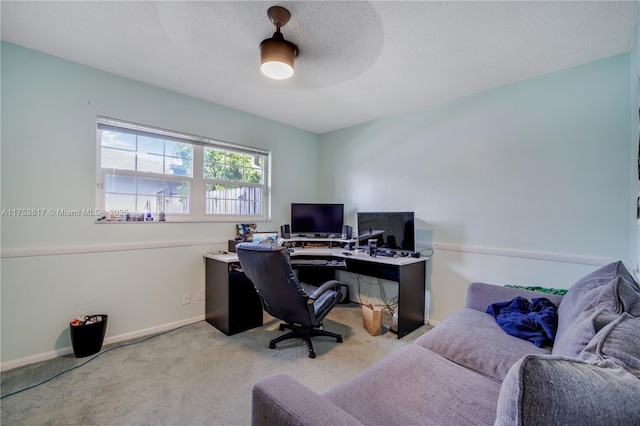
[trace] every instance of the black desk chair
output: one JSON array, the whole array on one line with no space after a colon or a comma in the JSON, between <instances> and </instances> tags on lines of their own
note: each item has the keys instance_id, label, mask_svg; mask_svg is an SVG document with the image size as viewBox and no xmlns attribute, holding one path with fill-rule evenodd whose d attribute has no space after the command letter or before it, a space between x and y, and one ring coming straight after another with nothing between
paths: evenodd
<instances>
[{"instance_id":1,"label":"black desk chair","mask_svg":"<svg viewBox=\"0 0 640 426\"><path fill-rule=\"evenodd\" d=\"M247 277L251 280L262 300L265 311L271 315L286 322L279 327L280 332L286 329L293 330L269 342L269 348L274 349L277 343L287 339L296 338L302 338L307 344L310 359L317 357L310 339L314 336L328 336L336 339L340 344L343 340L341 335L325 331L318 328L322 326L322 321L340 299L340 286L338 281L331 280L318 287L300 283L292 270L289 253L285 248L272 245L249 243L241 243L236 245L236 251L241 265Z\"/></svg>"}]
</instances>

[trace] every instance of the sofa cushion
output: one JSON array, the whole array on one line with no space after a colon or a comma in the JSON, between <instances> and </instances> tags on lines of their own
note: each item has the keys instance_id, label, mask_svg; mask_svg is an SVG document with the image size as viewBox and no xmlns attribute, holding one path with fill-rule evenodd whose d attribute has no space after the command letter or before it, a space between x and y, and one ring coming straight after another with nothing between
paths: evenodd
<instances>
[{"instance_id":1,"label":"sofa cushion","mask_svg":"<svg viewBox=\"0 0 640 426\"><path fill-rule=\"evenodd\" d=\"M496 322L492 315L469 308L463 308L452 314L432 330L417 339L414 343L431 350L456 363L497 380L501 382L513 364L525 355L532 354L551 354L550 350L546 348L538 348L531 342L511 336L504 332Z\"/></svg>"},{"instance_id":2,"label":"sofa cushion","mask_svg":"<svg viewBox=\"0 0 640 426\"><path fill-rule=\"evenodd\" d=\"M523 297L529 300L540 297L541 293L529 290L509 287L505 287L493 284L489 284L478 282L472 282L469 286L467 290L466 308L469 308L484 312L490 304L503 301L510 300L517 297ZM545 294L544 297L550 300L554 305L559 306L564 296L552 294Z\"/></svg>"},{"instance_id":3,"label":"sofa cushion","mask_svg":"<svg viewBox=\"0 0 640 426\"><path fill-rule=\"evenodd\" d=\"M492 425L495 419L495 409L500 389L499 383L453 363L428 350L414 344L410 344L394 352L362 373L330 390L323 396L362 423L370 425Z\"/></svg>"},{"instance_id":4,"label":"sofa cushion","mask_svg":"<svg viewBox=\"0 0 640 426\"><path fill-rule=\"evenodd\" d=\"M501 389L497 407L496 425L503 426L545 424L577 425L594 424L621 425L640 424L640 411L638 407L638 395L640 395L640 380L615 363L605 361L599 365L594 365L578 359L565 357L532 355L525 357L513 366L505 378Z\"/></svg>"},{"instance_id":5,"label":"sofa cushion","mask_svg":"<svg viewBox=\"0 0 640 426\"><path fill-rule=\"evenodd\" d=\"M602 322L601 312L606 311L617 314L628 312L634 315L640 314L640 293L635 282L629 282L622 275L618 275L609 282L598 287L584 291L582 299L576 298L576 306L582 306L582 311L577 313L572 310L562 310L562 306L568 303L566 299L561 302L559 309L558 328L556 340L552 351L554 355L577 356L595 335L597 331L593 322L598 318ZM563 315L572 317L570 323ZM584 300L587 296L590 300Z\"/></svg>"},{"instance_id":6,"label":"sofa cushion","mask_svg":"<svg viewBox=\"0 0 640 426\"><path fill-rule=\"evenodd\" d=\"M599 331L579 355L579 358L594 363L598 363L605 360L609 360L618 363L626 368L633 374L640 378L640 318L636 318L626 313L619 315L607 313L611 315L615 315L615 319Z\"/></svg>"}]
</instances>

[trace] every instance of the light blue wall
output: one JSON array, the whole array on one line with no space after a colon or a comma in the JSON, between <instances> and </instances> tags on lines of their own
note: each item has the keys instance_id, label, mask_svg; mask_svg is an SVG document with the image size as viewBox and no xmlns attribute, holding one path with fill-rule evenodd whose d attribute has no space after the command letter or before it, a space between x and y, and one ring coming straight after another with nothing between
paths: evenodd
<instances>
[{"instance_id":1,"label":"light blue wall","mask_svg":"<svg viewBox=\"0 0 640 426\"><path fill-rule=\"evenodd\" d=\"M6 43L2 43L1 208L95 209L96 116L101 115L272 150L273 222L257 224L259 230L275 230L289 219L289 206L292 201L317 199L317 167L313 162L301 162L295 160L318 157L318 135L248 114L147 85ZM226 241L235 235L233 223L95 225L91 217L4 217L1 221L3 254L28 253L27 257L3 257L1 266L2 292L2 363L69 347L68 321L84 313L109 313L108 338L203 316L204 302L195 300L197 291L204 288L204 266L202 255L207 250L226 249ZM105 246L114 248L114 252L62 255L66 252L91 251ZM191 243L195 246L130 250L141 246L170 246ZM182 306L180 301L185 290L191 292L192 304ZM41 248L60 255L34 256ZM218 84L213 76L210 84Z\"/></svg>"},{"instance_id":2,"label":"light blue wall","mask_svg":"<svg viewBox=\"0 0 640 426\"><path fill-rule=\"evenodd\" d=\"M318 136L314 134L251 115L123 78L9 44L2 43L2 113L3 164L2 201L5 208L30 207L38 206L74 209L95 207L95 161L96 151L95 122L98 115L116 118L271 150L273 154L273 222L278 225L290 215L284 204L290 199L315 198L316 164L302 165L291 160L316 156ZM47 218L40 220L27 220L3 217L2 248L16 248L104 242L198 238L209 232L213 238L233 236L233 225L197 224L165 226L160 233L157 227L97 226L90 220ZM291 175L302 177L292 180Z\"/></svg>"},{"instance_id":3,"label":"light blue wall","mask_svg":"<svg viewBox=\"0 0 640 426\"><path fill-rule=\"evenodd\" d=\"M356 210L415 210L420 246L437 248L428 266L428 316L436 323L463 304L467 285L474 280L565 288L581 276L610 259L637 259L638 232L630 226L630 195L636 191L628 145L634 138L629 111L629 83L638 52L619 56L430 107L319 136L270 121L4 43L2 47L2 123L1 170L2 208L91 208L95 201L95 116L102 115L270 149L273 153L273 222L258 227L276 229L288 220L291 201L333 201L346 203L347 221L354 226ZM2 258L2 363L33 360L69 346L67 321L84 312L110 313L108 336L123 336L203 316L203 302L181 305L181 293L189 290L193 298L204 282L203 251L222 248L233 232L229 224L157 224L146 226L94 225L91 220L79 218L6 218L2 218L2 250L32 252L42 247L60 249L60 255ZM192 246L141 250L124 250L142 244L204 242ZM65 250L75 251L104 245L123 248L112 252L64 255ZM293 161L300 158L319 158L318 163Z\"/></svg>"},{"instance_id":4,"label":"light blue wall","mask_svg":"<svg viewBox=\"0 0 640 426\"><path fill-rule=\"evenodd\" d=\"M629 54L618 56L429 107L322 135L321 166L324 196L330 195L346 203L350 221L355 225L355 211L412 210L416 212L417 242L423 247L437 247L430 266L431 318L438 321L463 305L467 285L471 280L565 288L596 266L611 259L630 260L632 253L629 144L630 136Z\"/></svg>"}]
</instances>

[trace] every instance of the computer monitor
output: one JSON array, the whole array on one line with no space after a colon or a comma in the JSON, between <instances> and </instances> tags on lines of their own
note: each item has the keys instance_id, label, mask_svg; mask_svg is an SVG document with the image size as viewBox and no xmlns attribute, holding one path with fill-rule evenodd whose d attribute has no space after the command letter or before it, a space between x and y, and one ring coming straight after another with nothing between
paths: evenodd
<instances>
[{"instance_id":1,"label":"computer monitor","mask_svg":"<svg viewBox=\"0 0 640 426\"><path fill-rule=\"evenodd\" d=\"M333 204L291 203L291 233L296 234L312 234L316 235L333 234L341 234L344 220L344 204Z\"/></svg>"},{"instance_id":2,"label":"computer monitor","mask_svg":"<svg viewBox=\"0 0 640 426\"><path fill-rule=\"evenodd\" d=\"M395 252L401 251L416 252L415 241L415 231L414 212L358 212L357 217L358 235L359 245L367 245L368 239L376 239L378 250L383 250Z\"/></svg>"}]
</instances>

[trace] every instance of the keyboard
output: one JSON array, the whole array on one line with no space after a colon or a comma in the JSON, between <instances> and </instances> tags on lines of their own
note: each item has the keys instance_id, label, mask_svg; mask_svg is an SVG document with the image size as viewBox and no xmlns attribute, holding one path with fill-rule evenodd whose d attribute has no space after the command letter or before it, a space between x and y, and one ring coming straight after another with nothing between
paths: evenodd
<instances>
[{"instance_id":1,"label":"keyboard","mask_svg":"<svg viewBox=\"0 0 640 426\"><path fill-rule=\"evenodd\" d=\"M327 264L327 260L317 259L291 259L291 264L294 265L318 265L323 266Z\"/></svg>"}]
</instances>

